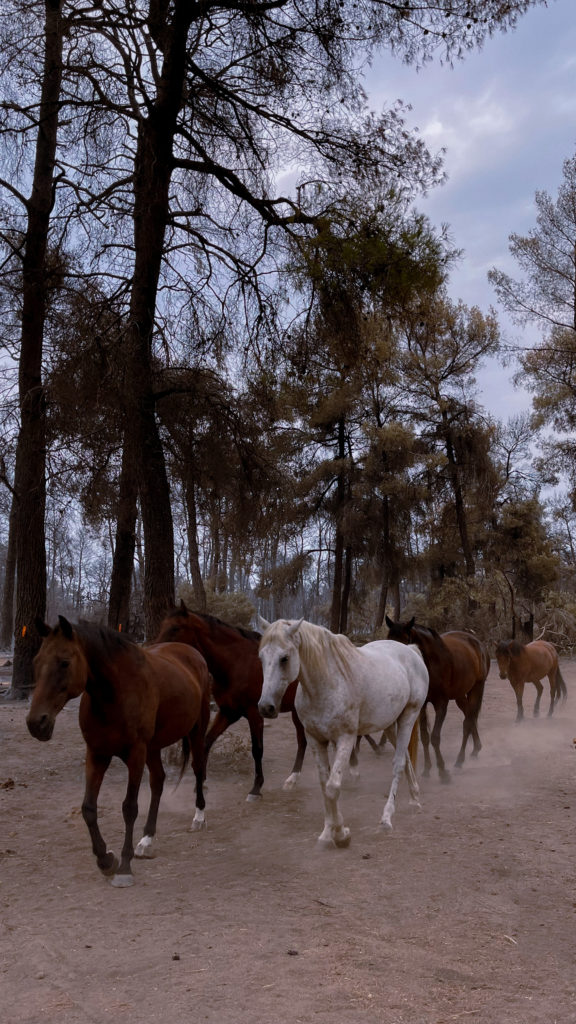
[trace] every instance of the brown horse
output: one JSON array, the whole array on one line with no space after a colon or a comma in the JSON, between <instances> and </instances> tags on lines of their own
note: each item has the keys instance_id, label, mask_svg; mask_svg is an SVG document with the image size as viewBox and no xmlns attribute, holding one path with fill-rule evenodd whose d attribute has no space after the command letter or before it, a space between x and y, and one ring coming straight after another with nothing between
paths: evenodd
<instances>
[{"instance_id":1,"label":"brown horse","mask_svg":"<svg viewBox=\"0 0 576 1024\"><path fill-rule=\"evenodd\" d=\"M386 616L389 639L408 644L413 643L419 646L429 673L429 689L427 699L420 713L420 727L425 759L424 775L429 775L431 766L429 746L431 740L441 780L447 782L451 776L445 767L440 748L440 735L450 700L454 700L464 715L462 744L454 766L459 767L464 763L466 746L469 736L473 741L472 757L476 757L481 748L477 725L478 716L481 708L486 678L490 667L490 658L485 645L472 634L464 631L451 631L439 635L434 629L415 625L414 617L406 623L395 623ZM431 737L429 733L426 707L429 702L434 706L435 718Z\"/></svg>"},{"instance_id":2,"label":"brown horse","mask_svg":"<svg viewBox=\"0 0 576 1024\"><path fill-rule=\"evenodd\" d=\"M192 825L193 831L204 827L204 738L210 715L210 678L207 666L200 654L181 644L157 644L144 649L113 630L85 623L72 625L61 615L54 630L38 619L36 625L44 639L34 662L35 687L26 721L29 731L36 738L47 742L52 736L56 717L68 700L80 696L79 723L86 745L86 789L81 810L92 840L92 848L99 868L117 886L133 885L132 856L150 857L165 776L160 750L182 739L181 778L191 755L196 782L196 814ZM102 782L113 756L119 757L128 767L128 786L122 808L126 833L120 861L107 849L97 823L97 801ZM138 795L145 763L149 768L151 800L143 838L134 852L133 833L138 811Z\"/></svg>"},{"instance_id":3,"label":"brown horse","mask_svg":"<svg viewBox=\"0 0 576 1024\"><path fill-rule=\"evenodd\" d=\"M247 800L259 799L264 779L262 767L263 749L263 720L258 709L263 680L261 663L258 654L260 633L228 624L211 615L191 612L182 603L164 619L156 642L173 641L188 644L200 651L207 663L213 678L212 692L218 711L206 735L206 757L214 742L234 723L244 716L249 724L255 772L254 781ZM294 786L300 774L307 742L304 730L294 708L294 700L297 684L295 680L287 689L280 711L291 713L297 736L297 755L291 773L284 783L284 788L288 789Z\"/></svg>"},{"instance_id":4,"label":"brown horse","mask_svg":"<svg viewBox=\"0 0 576 1024\"><path fill-rule=\"evenodd\" d=\"M525 682L533 682L537 692L533 713L534 717L538 717L543 687L540 680L547 675L550 685L550 703L548 715L552 715L555 706L562 696L565 702L567 695L566 685L560 671L557 652L554 646L546 641L538 640L523 644L516 640L498 642L496 653L501 679L508 678L515 692L517 704L517 722L522 721L524 714L522 701Z\"/></svg>"}]
</instances>

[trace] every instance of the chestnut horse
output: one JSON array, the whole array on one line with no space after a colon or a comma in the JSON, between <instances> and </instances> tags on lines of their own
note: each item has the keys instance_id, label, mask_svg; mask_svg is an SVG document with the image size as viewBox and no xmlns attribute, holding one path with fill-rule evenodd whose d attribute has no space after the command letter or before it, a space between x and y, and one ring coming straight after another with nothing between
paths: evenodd
<instances>
[{"instance_id":1,"label":"chestnut horse","mask_svg":"<svg viewBox=\"0 0 576 1024\"><path fill-rule=\"evenodd\" d=\"M501 679L508 678L515 692L517 704L517 722L521 721L524 715L522 700L525 682L533 682L537 692L533 713L534 717L538 717L543 687L540 680L547 675L550 685L550 703L548 715L552 715L555 706L562 696L565 702L567 695L566 685L560 671L557 652L552 644L542 639L523 644L516 640L498 642L496 653Z\"/></svg>"},{"instance_id":2,"label":"chestnut horse","mask_svg":"<svg viewBox=\"0 0 576 1024\"><path fill-rule=\"evenodd\" d=\"M132 856L150 857L165 776L160 750L182 739L181 778L191 755L196 782L196 813L191 829L204 828L204 738L210 715L210 678L207 665L199 653L182 644L157 644L143 649L115 631L86 623L72 625L62 615L54 630L38 619L36 626L44 639L34 661L35 688L26 722L31 735L44 742L52 737L56 717L68 700L80 696L79 723L86 745L86 789L81 810L90 834L98 867L117 887L133 885ZM120 860L108 851L97 822L97 803L102 781L114 755L128 766L128 786L122 807L126 833ZM143 837L134 852L133 833L138 811L138 795L145 763L149 768L151 799Z\"/></svg>"},{"instance_id":3,"label":"chestnut horse","mask_svg":"<svg viewBox=\"0 0 576 1024\"><path fill-rule=\"evenodd\" d=\"M433 629L415 624L414 617L406 623L395 623L386 616L388 639L408 644L418 644L429 672L429 691L420 716L420 728L425 760L424 775L429 775L431 766L429 744L432 743L441 780L447 783L450 778L440 750L440 736L450 700L454 700L464 715L462 744L454 766L459 767L464 763L466 746L469 736L473 741L472 757L476 757L481 748L477 725L478 716L481 708L485 683L490 667L490 659L486 646L473 634L463 631L450 631L440 635ZM426 707L429 702L434 707L435 717L431 737L429 733Z\"/></svg>"},{"instance_id":4,"label":"chestnut horse","mask_svg":"<svg viewBox=\"0 0 576 1024\"><path fill-rule=\"evenodd\" d=\"M249 724L255 772L253 785L247 797L248 801L259 799L264 779L262 765L264 724L258 708L262 687L262 668L258 654L260 636L258 632L228 624L209 614L190 612L183 602L163 620L156 642L171 641L188 644L200 651L207 663L213 678L212 692L218 711L206 735L206 756L214 743L231 725L243 717ZM291 773L284 783L284 789L291 789L299 779L307 743L304 730L293 704L298 681L291 681L282 702L281 711L291 713L297 736L297 755Z\"/></svg>"}]
</instances>

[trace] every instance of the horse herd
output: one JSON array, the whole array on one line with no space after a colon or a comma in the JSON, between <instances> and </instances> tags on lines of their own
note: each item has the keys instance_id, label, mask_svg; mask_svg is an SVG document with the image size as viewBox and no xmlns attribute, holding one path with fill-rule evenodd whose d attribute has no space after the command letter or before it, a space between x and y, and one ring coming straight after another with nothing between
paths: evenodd
<instances>
[{"instance_id":1,"label":"horse herd","mask_svg":"<svg viewBox=\"0 0 576 1024\"><path fill-rule=\"evenodd\" d=\"M205 827L204 783L209 752L216 739L232 724L244 716L250 728L254 778L247 800L259 799L263 783L263 720L290 711L296 732L297 755L283 788L292 788L299 777L308 741L315 755L324 805L324 824L319 843L347 847L351 839L338 804L344 769L356 764L357 747L363 735L376 747L372 734L379 732L395 746L392 783L379 825L390 829L400 777L405 772L412 802L418 804L419 790L415 769L419 731L424 749L424 776L431 772L430 743L442 782L450 779L440 749L440 734L450 700L454 700L464 715L462 743L455 765L463 765L468 738L472 737L472 757L481 750L478 721L490 659L487 647L474 634L458 630L441 634L414 621L399 623L386 618L388 638L356 647L348 638L302 620L259 621L262 633L229 625L212 616L190 612L183 603L165 618L155 643L140 646L113 630L83 622L73 625L61 615L54 629L38 619L36 624L43 640L34 665L35 685L26 722L31 735L40 740L50 740L57 716L68 700L80 696L79 723L86 745L86 781L82 809L99 869L117 886L133 885L132 858L151 856L165 774L161 750L181 740L181 778L190 759L196 780L196 807L192 830ZM517 698L517 721L523 717L522 697L525 681L533 682L538 692L533 714L538 715L544 676L550 681L550 713L567 692L553 644L540 640L523 645L516 641L498 643L496 654L501 678L509 678ZM119 861L108 849L98 826L97 802L102 781L114 755L126 764L129 780L123 805L124 841ZM145 764L149 771L151 800L142 838L134 849L133 836L138 810L138 796ZM430 735L426 709L429 702L434 708L434 724ZM210 699L218 708L210 724Z\"/></svg>"}]
</instances>

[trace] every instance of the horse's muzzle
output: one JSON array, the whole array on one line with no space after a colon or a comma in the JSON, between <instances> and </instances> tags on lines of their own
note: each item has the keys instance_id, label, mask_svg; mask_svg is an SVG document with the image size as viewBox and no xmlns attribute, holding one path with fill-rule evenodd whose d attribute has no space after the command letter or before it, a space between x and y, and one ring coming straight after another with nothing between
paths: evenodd
<instances>
[{"instance_id":1,"label":"horse's muzzle","mask_svg":"<svg viewBox=\"0 0 576 1024\"><path fill-rule=\"evenodd\" d=\"M258 705L259 712L263 718L273 719L278 717L278 711L274 704L267 702L260 702Z\"/></svg>"},{"instance_id":2,"label":"horse's muzzle","mask_svg":"<svg viewBox=\"0 0 576 1024\"><path fill-rule=\"evenodd\" d=\"M54 729L55 719L44 714L37 717L27 717L26 722L29 731L34 738L41 741L46 741L50 740Z\"/></svg>"}]
</instances>

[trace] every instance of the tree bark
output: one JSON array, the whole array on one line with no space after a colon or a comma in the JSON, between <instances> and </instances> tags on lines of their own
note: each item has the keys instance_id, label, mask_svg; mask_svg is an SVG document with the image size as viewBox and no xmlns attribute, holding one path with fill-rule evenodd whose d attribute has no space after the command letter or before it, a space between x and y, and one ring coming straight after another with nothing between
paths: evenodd
<instances>
[{"instance_id":1,"label":"tree bark","mask_svg":"<svg viewBox=\"0 0 576 1024\"><path fill-rule=\"evenodd\" d=\"M0 646L4 649L12 648L14 628L14 605L16 570L16 541L17 511L15 499L13 494L9 522L9 529L6 556L4 586L2 596L2 602L0 636Z\"/></svg>"},{"instance_id":2,"label":"tree bark","mask_svg":"<svg viewBox=\"0 0 576 1024\"><path fill-rule=\"evenodd\" d=\"M130 631L130 603L136 539L137 505L138 485L132 462L128 458L128 448L124 444L121 471L119 500L108 608L108 627L117 630Z\"/></svg>"},{"instance_id":3,"label":"tree bark","mask_svg":"<svg viewBox=\"0 0 576 1024\"><path fill-rule=\"evenodd\" d=\"M156 96L147 116L140 121L134 172L134 265L126 346L129 385L126 397L127 457L133 460L138 480L145 548L144 577L145 628L147 637L154 637L166 612L174 603L174 538L169 485L164 454L156 417L152 362L152 343L158 286L164 252L164 237L169 215L169 189L173 165L173 143L184 89L188 33L195 7L186 0L176 0L170 9L171 21L168 25L168 5L162 10L162 32L155 23L156 36L163 47L163 61Z\"/></svg>"},{"instance_id":4,"label":"tree bark","mask_svg":"<svg viewBox=\"0 0 576 1024\"><path fill-rule=\"evenodd\" d=\"M31 196L26 204L27 222L22 269L22 326L19 377L20 428L17 446L14 483L17 505L16 560L17 565L14 662L11 696L17 700L26 697L33 685L33 659L42 641L34 626L35 616L44 617L46 608L45 483L46 447L45 395L42 380L42 354L47 301L46 260L51 213L54 199L54 179L62 69L63 39L62 0L45 0L45 47L38 130Z\"/></svg>"}]
</instances>

